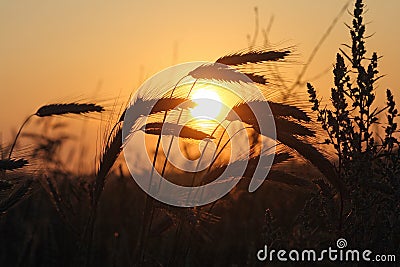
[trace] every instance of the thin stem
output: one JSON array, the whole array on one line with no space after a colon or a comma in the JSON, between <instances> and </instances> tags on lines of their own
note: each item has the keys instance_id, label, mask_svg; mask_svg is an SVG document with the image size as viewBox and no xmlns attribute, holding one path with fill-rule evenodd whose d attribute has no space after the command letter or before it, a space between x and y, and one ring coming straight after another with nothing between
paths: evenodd
<instances>
[{"instance_id":1,"label":"thin stem","mask_svg":"<svg viewBox=\"0 0 400 267\"><path fill-rule=\"evenodd\" d=\"M196 169L193 175L191 187L192 186L193 188L194 182L198 172L198 168L200 164L200 160L201 161L204 154L205 150L208 145L208 143L206 143L205 148L204 146L203 151L197 164ZM225 133L227 128L229 127L232 122L231 120L225 128L224 126L224 130L219 139L219 141L214 151L212 158L214 158L217 150L218 150L220 144ZM220 123L219 123L212 133L211 136L216 132L216 131L222 124L225 120ZM201 185L205 184L204 183L204 177L202 182L201 180ZM190 191L188 198L190 197L191 193ZM203 189L201 193L203 194ZM202 198L202 195L201 196Z\"/></svg>"},{"instance_id":2,"label":"thin stem","mask_svg":"<svg viewBox=\"0 0 400 267\"><path fill-rule=\"evenodd\" d=\"M170 263L174 261L176 252L180 237L182 228L182 218L178 223L177 230L175 234L175 242L173 251L172 255L170 259ZM174 136L171 136L171 138L166 156L164 162L162 171L161 176L164 176L168 159L171 149L174 138ZM197 78L193 83L187 95L188 99L194 87L198 80ZM181 109L176 123L178 124L183 113L183 109ZM152 223L152 219L151 217L150 226L147 231L150 231L150 228ZM161 181L159 186L160 188L161 186Z\"/></svg>"},{"instance_id":3,"label":"thin stem","mask_svg":"<svg viewBox=\"0 0 400 267\"><path fill-rule=\"evenodd\" d=\"M13 143L10 150L8 158L10 159L14 148L16 144L18 138L23 128L27 123L30 119L30 118L34 116L36 114L31 114L31 115L26 118L26 119L20 127L16 135Z\"/></svg>"},{"instance_id":4,"label":"thin stem","mask_svg":"<svg viewBox=\"0 0 400 267\"><path fill-rule=\"evenodd\" d=\"M222 141L222 139L227 130L227 129L233 121L230 121L228 125L226 125L228 126L224 128L224 130L221 135L215 150L213 155L212 158L214 158L219 147ZM230 140L229 138L228 142Z\"/></svg>"},{"instance_id":5,"label":"thin stem","mask_svg":"<svg viewBox=\"0 0 400 267\"><path fill-rule=\"evenodd\" d=\"M207 175L209 173L211 168L215 162L216 160L222 152L223 150L233 137L241 131L245 129L254 128L250 126L249 126L241 129L234 134L229 139L224 145L221 149L217 156L214 159L210 165L207 171ZM208 211L208 213L212 213L211 212L215 205L218 201L220 199L218 199L212 203Z\"/></svg>"},{"instance_id":6,"label":"thin stem","mask_svg":"<svg viewBox=\"0 0 400 267\"><path fill-rule=\"evenodd\" d=\"M194 173L192 179L192 186L193 186L195 179L196 175L197 177L198 169L199 167L202 159L204 155L205 151L208 146L209 143L207 142L205 145L201 154L198 162ZM218 128L220 127L225 120L224 120L218 124L215 128L211 134L211 136L213 136ZM220 145L220 140L219 142L214 153L213 158L215 155L215 153L218 148L219 143ZM223 133L225 133L226 129L224 127L224 131ZM229 122L229 124L227 126L228 128L231 122ZM222 133L222 136L220 138L221 141L223 135Z\"/></svg>"},{"instance_id":7,"label":"thin stem","mask_svg":"<svg viewBox=\"0 0 400 267\"><path fill-rule=\"evenodd\" d=\"M161 140L161 138L162 134L160 133L159 137L158 135L158 140L156 146L155 154L153 160L153 167L151 170L150 180L149 189L151 185L151 182L154 172L156 162L159 148ZM173 89L169 98L172 98L175 91L178 85L186 76L185 76L178 80L178 81L175 85ZM168 112L169 111L165 111L162 123L163 124L165 123Z\"/></svg>"},{"instance_id":8,"label":"thin stem","mask_svg":"<svg viewBox=\"0 0 400 267\"><path fill-rule=\"evenodd\" d=\"M165 160L164 161L163 170L162 168L162 173L161 175L163 176L165 172L167 163L168 162L168 158L172 147L173 139L174 141L174 137L172 134L168 149ZM190 98L189 97L195 85L198 80L197 78L192 85L188 93L186 98ZM179 124L179 122L183 113L183 109L181 109L176 123Z\"/></svg>"},{"instance_id":9,"label":"thin stem","mask_svg":"<svg viewBox=\"0 0 400 267\"><path fill-rule=\"evenodd\" d=\"M232 135L225 143L216 156L211 163L207 171L207 173L209 173L211 169L211 168L214 164L225 148L232 139L232 138L243 130L250 129L254 128L252 126L248 126L246 127L245 127L239 130Z\"/></svg>"},{"instance_id":10,"label":"thin stem","mask_svg":"<svg viewBox=\"0 0 400 267\"><path fill-rule=\"evenodd\" d=\"M143 264L144 260L145 245L147 236L146 233L148 233L150 230L152 222L153 209L151 197L148 195L146 195L144 206L143 222L142 225L138 245L138 249L140 250L139 259L140 264ZM157 159L158 152L161 141L161 135L162 137L161 131L157 141L155 152L153 159L153 168L152 166L149 182L149 190L151 186ZM186 75L177 81L177 82L172 90L169 98L172 98L175 91L177 87L182 80L188 76ZM167 109L164 114L163 120L163 124L165 123L168 112Z\"/></svg>"},{"instance_id":11,"label":"thin stem","mask_svg":"<svg viewBox=\"0 0 400 267\"><path fill-rule=\"evenodd\" d=\"M328 37L340 18L344 13L351 2L352 1L347 1L333 20L329 26L316 45L311 52L306 62L300 72L295 81L286 93L285 92L284 98L287 99L296 87L301 84L302 79L312 62L325 41Z\"/></svg>"}]
</instances>

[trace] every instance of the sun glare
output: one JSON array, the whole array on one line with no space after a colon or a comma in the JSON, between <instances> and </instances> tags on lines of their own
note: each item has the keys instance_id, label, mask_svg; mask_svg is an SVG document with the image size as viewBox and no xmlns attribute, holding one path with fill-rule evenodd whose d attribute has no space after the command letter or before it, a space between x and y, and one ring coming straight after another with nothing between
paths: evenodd
<instances>
[{"instance_id":1,"label":"sun glare","mask_svg":"<svg viewBox=\"0 0 400 267\"><path fill-rule=\"evenodd\" d=\"M223 104L221 98L217 92L210 88L203 88L195 91L191 97L192 101L198 105L191 110L191 114L194 118L209 119L216 119L220 115Z\"/></svg>"}]
</instances>

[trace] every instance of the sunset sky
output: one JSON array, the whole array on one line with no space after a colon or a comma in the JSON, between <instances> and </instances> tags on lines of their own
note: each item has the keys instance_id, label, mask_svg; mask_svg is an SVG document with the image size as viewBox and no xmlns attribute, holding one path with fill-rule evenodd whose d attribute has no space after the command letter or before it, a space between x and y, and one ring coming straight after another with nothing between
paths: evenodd
<instances>
[{"instance_id":1,"label":"sunset sky","mask_svg":"<svg viewBox=\"0 0 400 267\"><path fill-rule=\"evenodd\" d=\"M46 103L84 99L113 99L117 97L127 97L144 79L173 64L201 60L213 60L225 54L246 48L248 44L246 36L254 31L254 7L258 6L260 27L265 29L273 15L274 20L269 39L280 47L296 45L296 62L290 66L291 72L298 73L313 48L346 2L342 0L320 1L311 0L291 1L284 0L216 1L207 0L201 1L117 1L10 1L0 0L0 124L4 142L10 142L11 130L17 128L27 116ZM369 52L376 51L383 57L380 63L380 71L387 76L379 82L379 89L391 88L400 100L400 81L398 73L400 31L399 0L373 1L366 1L368 10L366 14L369 34L376 33L368 42ZM349 42L349 33L343 22L351 23L351 17L346 12L340 19L314 60L304 78L312 77L332 65L340 44ZM332 76L330 72L314 82L317 88L325 91L320 94L325 96L331 86ZM262 45L261 35L256 44ZM285 77L289 80L294 77Z\"/></svg>"}]
</instances>

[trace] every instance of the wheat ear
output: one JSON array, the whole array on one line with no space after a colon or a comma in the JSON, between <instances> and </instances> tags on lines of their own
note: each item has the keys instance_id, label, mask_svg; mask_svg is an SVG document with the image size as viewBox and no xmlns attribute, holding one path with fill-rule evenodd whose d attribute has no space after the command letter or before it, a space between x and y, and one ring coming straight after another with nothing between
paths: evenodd
<instances>
[{"instance_id":1,"label":"wheat ear","mask_svg":"<svg viewBox=\"0 0 400 267\"><path fill-rule=\"evenodd\" d=\"M46 117L55 115L78 114L84 114L94 112L101 112L105 110L102 106L91 103L62 103L60 104L53 104L45 105L39 108L37 112L27 117L27 118L23 123L19 129L10 150L9 155L9 159L10 159L18 138L23 128L33 116Z\"/></svg>"},{"instance_id":2,"label":"wheat ear","mask_svg":"<svg viewBox=\"0 0 400 267\"><path fill-rule=\"evenodd\" d=\"M28 163L28 161L24 159L3 159L1 160L0 161L0 169L1 171L12 170L18 169L23 167L27 165Z\"/></svg>"},{"instance_id":3,"label":"wheat ear","mask_svg":"<svg viewBox=\"0 0 400 267\"><path fill-rule=\"evenodd\" d=\"M243 52L235 53L221 57L221 58L217 59L216 63L220 63L222 64L235 66L240 65L251 63L257 63L271 61L275 61L282 60L290 54L290 50L282 51L274 51L254 50L256 51Z\"/></svg>"},{"instance_id":4,"label":"wheat ear","mask_svg":"<svg viewBox=\"0 0 400 267\"><path fill-rule=\"evenodd\" d=\"M112 139L111 142L107 143L102 154L96 176L93 188L91 192L91 208L89 214L87 223L85 228L83 237L87 243L85 262L85 266L89 264L90 260L91 252L91 246L93 242L94 226L96 220L97 214L97 209L100 197L102 192L104 188L106 177L109 172L117 159L122 149L122 126L118 125L117 130Z\"/></svg>"}]
</instances>

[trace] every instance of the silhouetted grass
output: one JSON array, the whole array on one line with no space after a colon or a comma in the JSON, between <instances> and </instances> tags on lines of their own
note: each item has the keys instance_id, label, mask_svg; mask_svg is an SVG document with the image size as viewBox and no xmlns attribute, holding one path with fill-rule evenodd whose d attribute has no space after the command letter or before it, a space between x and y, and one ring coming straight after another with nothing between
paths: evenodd
<instances>
[{"instance_id":1,"label":"silhouetted grass","mask_svg":"<svg viewBox=\"0 0 400 267\"><path fill-rule=\"evenodd\" d=\"M205 184L215 180L228 166L233 168L241 162L226 163L222 158L222 153L231 141L223 138L229 123L219 134L220 123L211 135L199 128L179 124L180 114L195 105L190 99L191 88L186 98L173 96L183 77L176 85L169 95L136 99L137 116L133 122L124 122L125 110L105 138L95 173L83 177L65 170L51 147L38 143L38 150L49 150L42 164L32 172L26 164L35 165L36 152L19 159L11 159L11 154L22 128L32 116L44 117L72 114L80 115L90 112L103 112L105 108L93 103L80 104L74 103L45 105L28 118L18 132L7 159L0 159L0 266L254 266L258 264L256 252L266 244L272 249L289 248L326 248L334 245L338 237L345 237L351 245L373 250L377 253L395 254L400 252L399 216L400 212L400 157L397 122L398 113L392 92L388 90L384 108L374 108L376 82L380 77L377 69L379 57L375 53L368 58L365 47L365 24L363 20L363 2L357 0L353 13L354 19L350 28L351 44L337 56L334 71L334 86L331 92L331 106L322 107L314 86L307 84L313 111L317 114L317 122L312 122L308 112L292 104L273 101L254 101L237 103L224 121L238 120L232 114L236 112L251 140L250 160L242 177L228 177L240 180L235 189L221 199L203 207L185 208L173 207L153 200L141 190L121 165L116 169L122 148L122 127L124 123L135 123L140 117L164 114L163 120L149 122L139 129L145 134L158 136L153 159L153 169L163 166L161 174L188 185ZM203 65L189 73L194 79L208 79L247 84L253 82L268 86L268 78L247 69L245 74L237 66L285 60L292 53L288 50L265 50L261 49L235 53L221 57L213 64ZM158 149L162 135L170 135L183 141L197 142L206 138L218 140L217 150L208 169L194 174L174 169L165 172L170 152L161 153ZM259 144L262 132L254 115L264 115L268 105L274 117L279 145L267 180L255 193L249 194L247 189L260 157ZM325 145L330 145L338 157L334 163L322 151L324 147L314 141L325 134ZM177 123L166 122L167 113L174 110L180 113ZM384 124L385 134L373 133L373 124ZM55 141L42 134L40 140L50 143ZM378 114L386 114L386 123L379 119ZM59 136L56 146L62 145L64 138ZM157 165L157 158L165 161L163 165ZM32 140L38 142L38 136L31 134Z\"/></svg>"}]
</instances>

